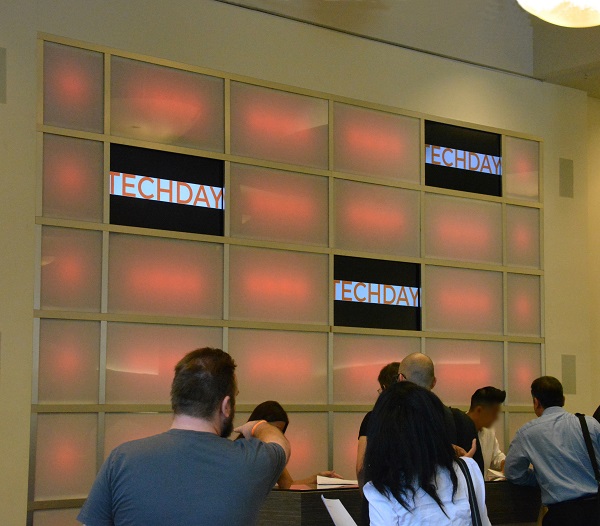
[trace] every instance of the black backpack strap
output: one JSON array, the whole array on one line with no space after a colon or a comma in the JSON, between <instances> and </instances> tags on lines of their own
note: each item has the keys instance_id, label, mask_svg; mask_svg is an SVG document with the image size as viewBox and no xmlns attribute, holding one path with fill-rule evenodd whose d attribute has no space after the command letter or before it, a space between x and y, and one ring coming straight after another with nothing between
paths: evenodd
<instances>
[{"instance_id":1,"label":"black backpack strap","mask_svg":"<svg viewBox=\"0 0 600 526\"><path fill-rule=\"evenodd\" d=\"M579 419L581 426L587 450L594 472L595 478L598 484L600 490L600 471L595 453L591 439L588 426L584 415L579 413L575 414Z\"/></svg>"},{"instance_id":2,"label":"black backpack strap","mask_svg":"<svg viewBox=\"0 0 600 526\"><path fill-rule=\"evenodd\" d=\"M482 522L479 510L477 499L470 472L466 462L461 458L456 459L456 460L463 474L466 481L468 491L469 501L471 513L472 522L473 526L482 526Z\"/></svg>"}]
</instances>

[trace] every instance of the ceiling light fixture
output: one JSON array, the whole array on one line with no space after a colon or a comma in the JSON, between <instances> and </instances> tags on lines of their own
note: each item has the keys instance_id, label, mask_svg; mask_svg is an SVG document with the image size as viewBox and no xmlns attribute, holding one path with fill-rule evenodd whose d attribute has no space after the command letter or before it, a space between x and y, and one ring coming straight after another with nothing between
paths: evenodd
<instances>
[{"instance_id":1,"label":"ceiling light fixture","mask_svg":"<svg viewBox=\"0 0 600 526\"><path fill-rule=\"evenodd\" d=\"M531 14L543 20L552 24L567 27L579 28L596 26L600 25L600 0L517 0L518 4L525 10Z\"/></svg>"}]
</instances>

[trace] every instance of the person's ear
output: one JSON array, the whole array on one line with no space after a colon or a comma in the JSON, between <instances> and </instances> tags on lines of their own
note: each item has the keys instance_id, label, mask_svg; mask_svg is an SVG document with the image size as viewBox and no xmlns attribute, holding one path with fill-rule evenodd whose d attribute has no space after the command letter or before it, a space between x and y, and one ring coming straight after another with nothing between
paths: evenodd
<instances>
[{"instance_id":1,"label":"person's ear","mask_svg":"<svg viewBox=\"0 0 600 526\"><path fill-rule=\"evenodd\" d=\"M562 407L564 407L565 403L566 400L564 396L563 395L562 402L561 408Z\"/></svg>"},{"instance_id":2,"label":"person's ear","mask_svg":"<svg viewBox=\"0 0 600 526\"><path fill-rule=\"evenodd\" d=\"M437 382L437 378L435 376L432 381L431 389L433 389L435 386Z\"/></svg>"},{"instance_id":3,"label":"person's ear","mask_svg":"<svg viewBox=\"0 0 600 526\"><path fill-rule=\"evenodd\" d=\"M224 416L228 418L231 416L233 408L232 405L232 400L230 396L227 396L222 400L220 408L221 412Z\"/></svg>"}]
</instances>

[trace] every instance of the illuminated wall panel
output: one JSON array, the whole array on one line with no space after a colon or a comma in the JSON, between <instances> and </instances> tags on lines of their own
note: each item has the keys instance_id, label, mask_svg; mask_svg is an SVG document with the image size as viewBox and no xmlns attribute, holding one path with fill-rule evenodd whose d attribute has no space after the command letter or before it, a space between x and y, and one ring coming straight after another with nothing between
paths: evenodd
<instances>
[{"instance_id":1,"label":"illuminated wall panel","mask_svg":"<svg viewBox=\"0 0 600 526\"><path fill-rule=\"evenodd\" d=\"M434 391L447 405L468 405L472 395L479 388L490 385L503 389L503 344L499 342L492 342L461 340L427 339L426 344L426 352L434 362L437 381Z\"/></svg>"},{"instance_id":2,"label":"illuminated wall panel","mask_svg":"<svg viewBox=\"0 0 600 526\"><path fill-rule=\"evenodd\" d=\"M541 332L541 311L540 288L540 280L539 276L533 276L517 274L507 274L507 311L508 333L513 335L534 336L540 336Z\"/></svg>"},{"instance_id":3,"label":"illuminated wall panel","mask_svg":"<svg viewBox=\"0 0 600 526\"><path fill-rule=\"evenodd\" d=\"M533 344L510 342L508 346L507 377L508 381L507 390L507 401L509 404L524 405L529 405L532 403L531 390L531 384L533 380L541 376L541 348L539 344Z\"/></svg>"},{"instance_id":4,"label":"illuminated wall panel","mask_svg":"<svg viewBox=\"0 0 600 526\"><path fill-rule=\"evenodd\" d=\"M414 191L340 180L334 182L335 243L336 247L352 250L374 252L397 255L419 256L420 236L419 209L419 193Z\"/></svg>"},{"instance_id":5,"label":"illuminated wall panel","mask_svg":"<svg viewBox=\"0 0 600 526\"><path fill-rule=\"evenodd\" d=\"M328 319L328 259L327 255L231 246L230 251L230 319L256 320L307 323L327 323Z\"/></svg>"},{"instance_id":6,"label":"illuminated wall panel","mask_svg":"<svg viewBox=\"0 0 600 526\"><path fill-rule=\"evenodd\" d=\"M327 245L328 235L328 179L321 177L273 170L246 165L231 164L231 236L306 244Z\"/></svg>"},{"instance_id":7,"label":"illuminated wall panel","mask_svg":"<svg viewBox=\"0 0 600 526\"><path fill-rule=\"evenodd\" d=\"M532 412L530 413L510 413L508 416L509 442L513 440L514 436L520 427L521 428L525 424L530 421L536 418L536 415Z\"/></svg>"},{"instance_id":8,"label":"illuminated wall panel","mask_svg":"<svg viewBox=\"0 0 600 526\"><path fill-rule=\"evenodd\" d=\"M105 459L109 456L112 450L119 445L129 441L144 438L168 431L170 429L173 419L171 414L146 413L144 414L129 414L115 413L105 415L105 434L104 449Z\"/></svg>"},{"instance_id":9,"label":"illuminated wall panel","mask_svg":"<svg viewBox=\"0 0 600 526\"><path fill-rule=\"evenodd\" d=\"M505 142L503 176L505 179L505 197L524 199L536 201L539 200L539 142L511 137L505 137Z\"/></svg>"},{"instance_id":10,"label":"illuminated wall panel","mask_svg":"<svg viewBox=\"0 0 600 526\"><path fill-rule=\"evenodd\" d=\"M328 165L328 104L326 100L235 82L231 82L231 150L233 154L244 156L326 169Z\"/></svg>"},{"instance_id":11,"label":"illuminated wall panel","mask_svg":"<svg viewBox=\"0 0 600 526\"><path fill-rule=\"evenodd\" d=\"M222 347L222 329L197 327L117 323L108 323L106 371L106 403L151 403L170 404L170 389L176 363L188 352L201 347Z\"/></svg>"},{"instance_id":12,"label":"illuminated wall panel","mask_svg":"<svg viewBox=\"0 0 600 526\"><path fill-rule=\"evenodd\" d=\"M328 469L328 455L326 438L328 433L327 413L289 413L290 423L286 432L286 436L290 442L293 452L287 467L292 477L297 480L308 477L314 474Z\"/></svg>"},{"instance_id":13,"label":"illuminated wall panel","mask_svg":"<svg viewBox=\"0 0 600 526\"><path fill-rule=\"evenodd\" d=\"M82 498L87 496L96 475L97 419L96 414L39 414L37 420L37 439L35 481L35 498L40 500L74 498Z\"/></svg>"},{"instance_id":14,"label":"illuminated wall panel","mask_svg":"<svg viewBox=\"0 0 600 526\"><path fill-rule=\"evenodd\" d=\"M540 213L538 209L518 206L506 205L506 249L507 261L508 265L538 268L540 267Z\"/></svg>"},{"instance_id":15,"label":"illuminated wall panel","mask_svg":"<svg viewBox=\"0 0 600 526\"><path fill-rule=\"evenodd\" d=\"M425 252L428 257L447 259L494 263L502 264L502 213L501 204L475 200L443 196L432 194L425 194Z\"/></svg>"},{"instance_id":16,"label":"illuminated wall panel","mask_svg":"<svg viewBox=\"0 0 600 526\"><path fill-rule=\"evenodd\" d=\"M99 350L100 346L100 322L44 319L40 321L39 364L38 395L39 403L98 403Z\"/></svg>"},{"instance_id":17,"label":"illuminated wall panel","mask_svg":"<svg viewBox=\"0 0 600 526\"><path fill-rule=\"evenodd\" d=\"M239 395L237 401L242 404L258 404L268 400L276 400L283 404L323 404L327 402L327 335L323 333L313 333L261 330L229 329L229 352L237 363L236 373L238 380Z\"/></svg>"},{"instance_id":18,"label":"illuminated wall panel","mask_svg":"<svg viewBox=\"0 0 600 526\"><path fill-rule=\"evenodd\" d=\"M108 303L110 312L135 313L212 318L222 318L223 245L127 235L113 234L110 239Z\"/></svg>"},{"instance_id":19,"label":"illuminated wall panel","mask_svg":"<svg viewBox=\"0 0 600 526\"><path fill-rule=\"evenodd\" d=\"M51 217L75 219L98 222L102 222L103 198L103 144L99 142L48 134L44 134L43 151L43 216Z\"/></svg>"},{"instance_id":20,"label":"illuminated wall panel","mask_svg":"<svg viewBox=\"0 0 600 526\"><path fill-rule=\"evenodd\" d=\"M102 133L103 129L103 54L96 52L49 42L44 42L44 124L58 127Z\"/></svg>"},{"instance_id":21,"label":"illuminated wall panel","mask_svg":"<svg viewBox=\"0 0 600 526\"><path fill-rule=\"evenodd\" d=\"M76 518L80 511L80 507L75 509L66 509L44 510L35 511L33 514L33 526L80 526L80 523L76 519Z\"/></svg>"},{"instance_id":22,"label":"illuminated wall panel","mask_svg":"<svg viewBox=\"0 0 600 526\"><path fill-rule=\"evenodd\" d=\"M426 311L426 330L439 331L501 334L503 330L502 299L502 273L444 267L426 266L423 305Z\"/></svg>"},{"instance_id":23,"label":"illuminated wall panel","mask_svg":"<svg viewBox=\"0 0 600 526\"><path fill-rule=\"evenodd\" d=\"M334 169L337 171L368 175L395 180L402 180L419 183L420 177L420 123L418 119L343 104L335 102L334 107Z\"/></svg>"},{"instance_id":24,"label":"illuminated wall panel","mask_svg":"<svg viewBox=\"0 0 600 526\"><path fill-rule=\"evenodd\" d=\"M333 345L333 359L334 403L347 404L371 404L375 402L379 386L377 378L382 367L391 362L399 362L407 355L420 350L420 338L411 338L364 335L335 334Z\"/></svg>"},{"instance_id":25,"label":"illuminated wall panel","mask_svg":"<svg viewBox=\"0 0 600 526\"><path fill-rule=\"evenodd\" d=\"M112 57L111 68L111 131L114 135L214 151L224 151L224 122L223 79L117 57Z\"/></svg>"},{"instance_id":26,"label":"illuminated wall panel","mask_svg":"<svg viewBox=\"0 0 600 526\"><path fill-rule=\"evenodd\" d=\"M100 232L50 227L42 227L41 274L41 309L58 309L78 311L99 311L101 299L101 271L102 237Z\"/></svg>"},{"instance_id":27,"label":"illuminated wall panel","mask_svg":"<svg viewBox=\"0 0 600 526\"><path fill-rule=\"evenodd\" d=\"M358 441L358 436L361 423L365 415L364 413L334 413L334 437L333 441L334 445L333 452L334 453L333 464L334 470L345 478L352 479L356 479L356 461Z\"/></svg>"}]
</instances>

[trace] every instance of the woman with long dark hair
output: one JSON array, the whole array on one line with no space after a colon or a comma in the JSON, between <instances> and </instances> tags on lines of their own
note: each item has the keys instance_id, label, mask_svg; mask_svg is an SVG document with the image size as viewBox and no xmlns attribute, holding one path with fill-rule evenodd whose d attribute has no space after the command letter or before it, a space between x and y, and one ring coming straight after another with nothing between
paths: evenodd
<instances>
[{"instance_id":1,"label":"woman with long dark hair","mask_svg":"<svg viewBox=\"0 0 600 526\"><path fill-rule=\"evenodd\" d=\"M460 467L445 424L443 403L433 393L410 382L400 382L383 391L375 406L371 417L365 461L365 481L364 494L368 500L371 526L409 525L430 526L472 526L472 521L467 480ZM482 474L476 462L470 458L462 457L472 480L482 525L490 525L485 504L485 489Z\"/></svg>"},{"instance_id":2,"label":"woman with long dark hair","mask_svg":"<svg viewBox=\"0 0 600 526\"><path fill-rule=\"evenodd\" d=\"M255 407L248 420L249 421L257 421L264 420L273 425L279 428L282 433L285 433L289 424L289 418L287 413L281 405L275 401L266 401ZM334 471L323 471L301 480L294 480L286 467L283 471L278 481L279 488L284 489L288 489L293 485L304 485L317 484L317 475L328 477L343 478ZM240 435L239 439L244 437Z\"/></svg>"}]
</instances>

